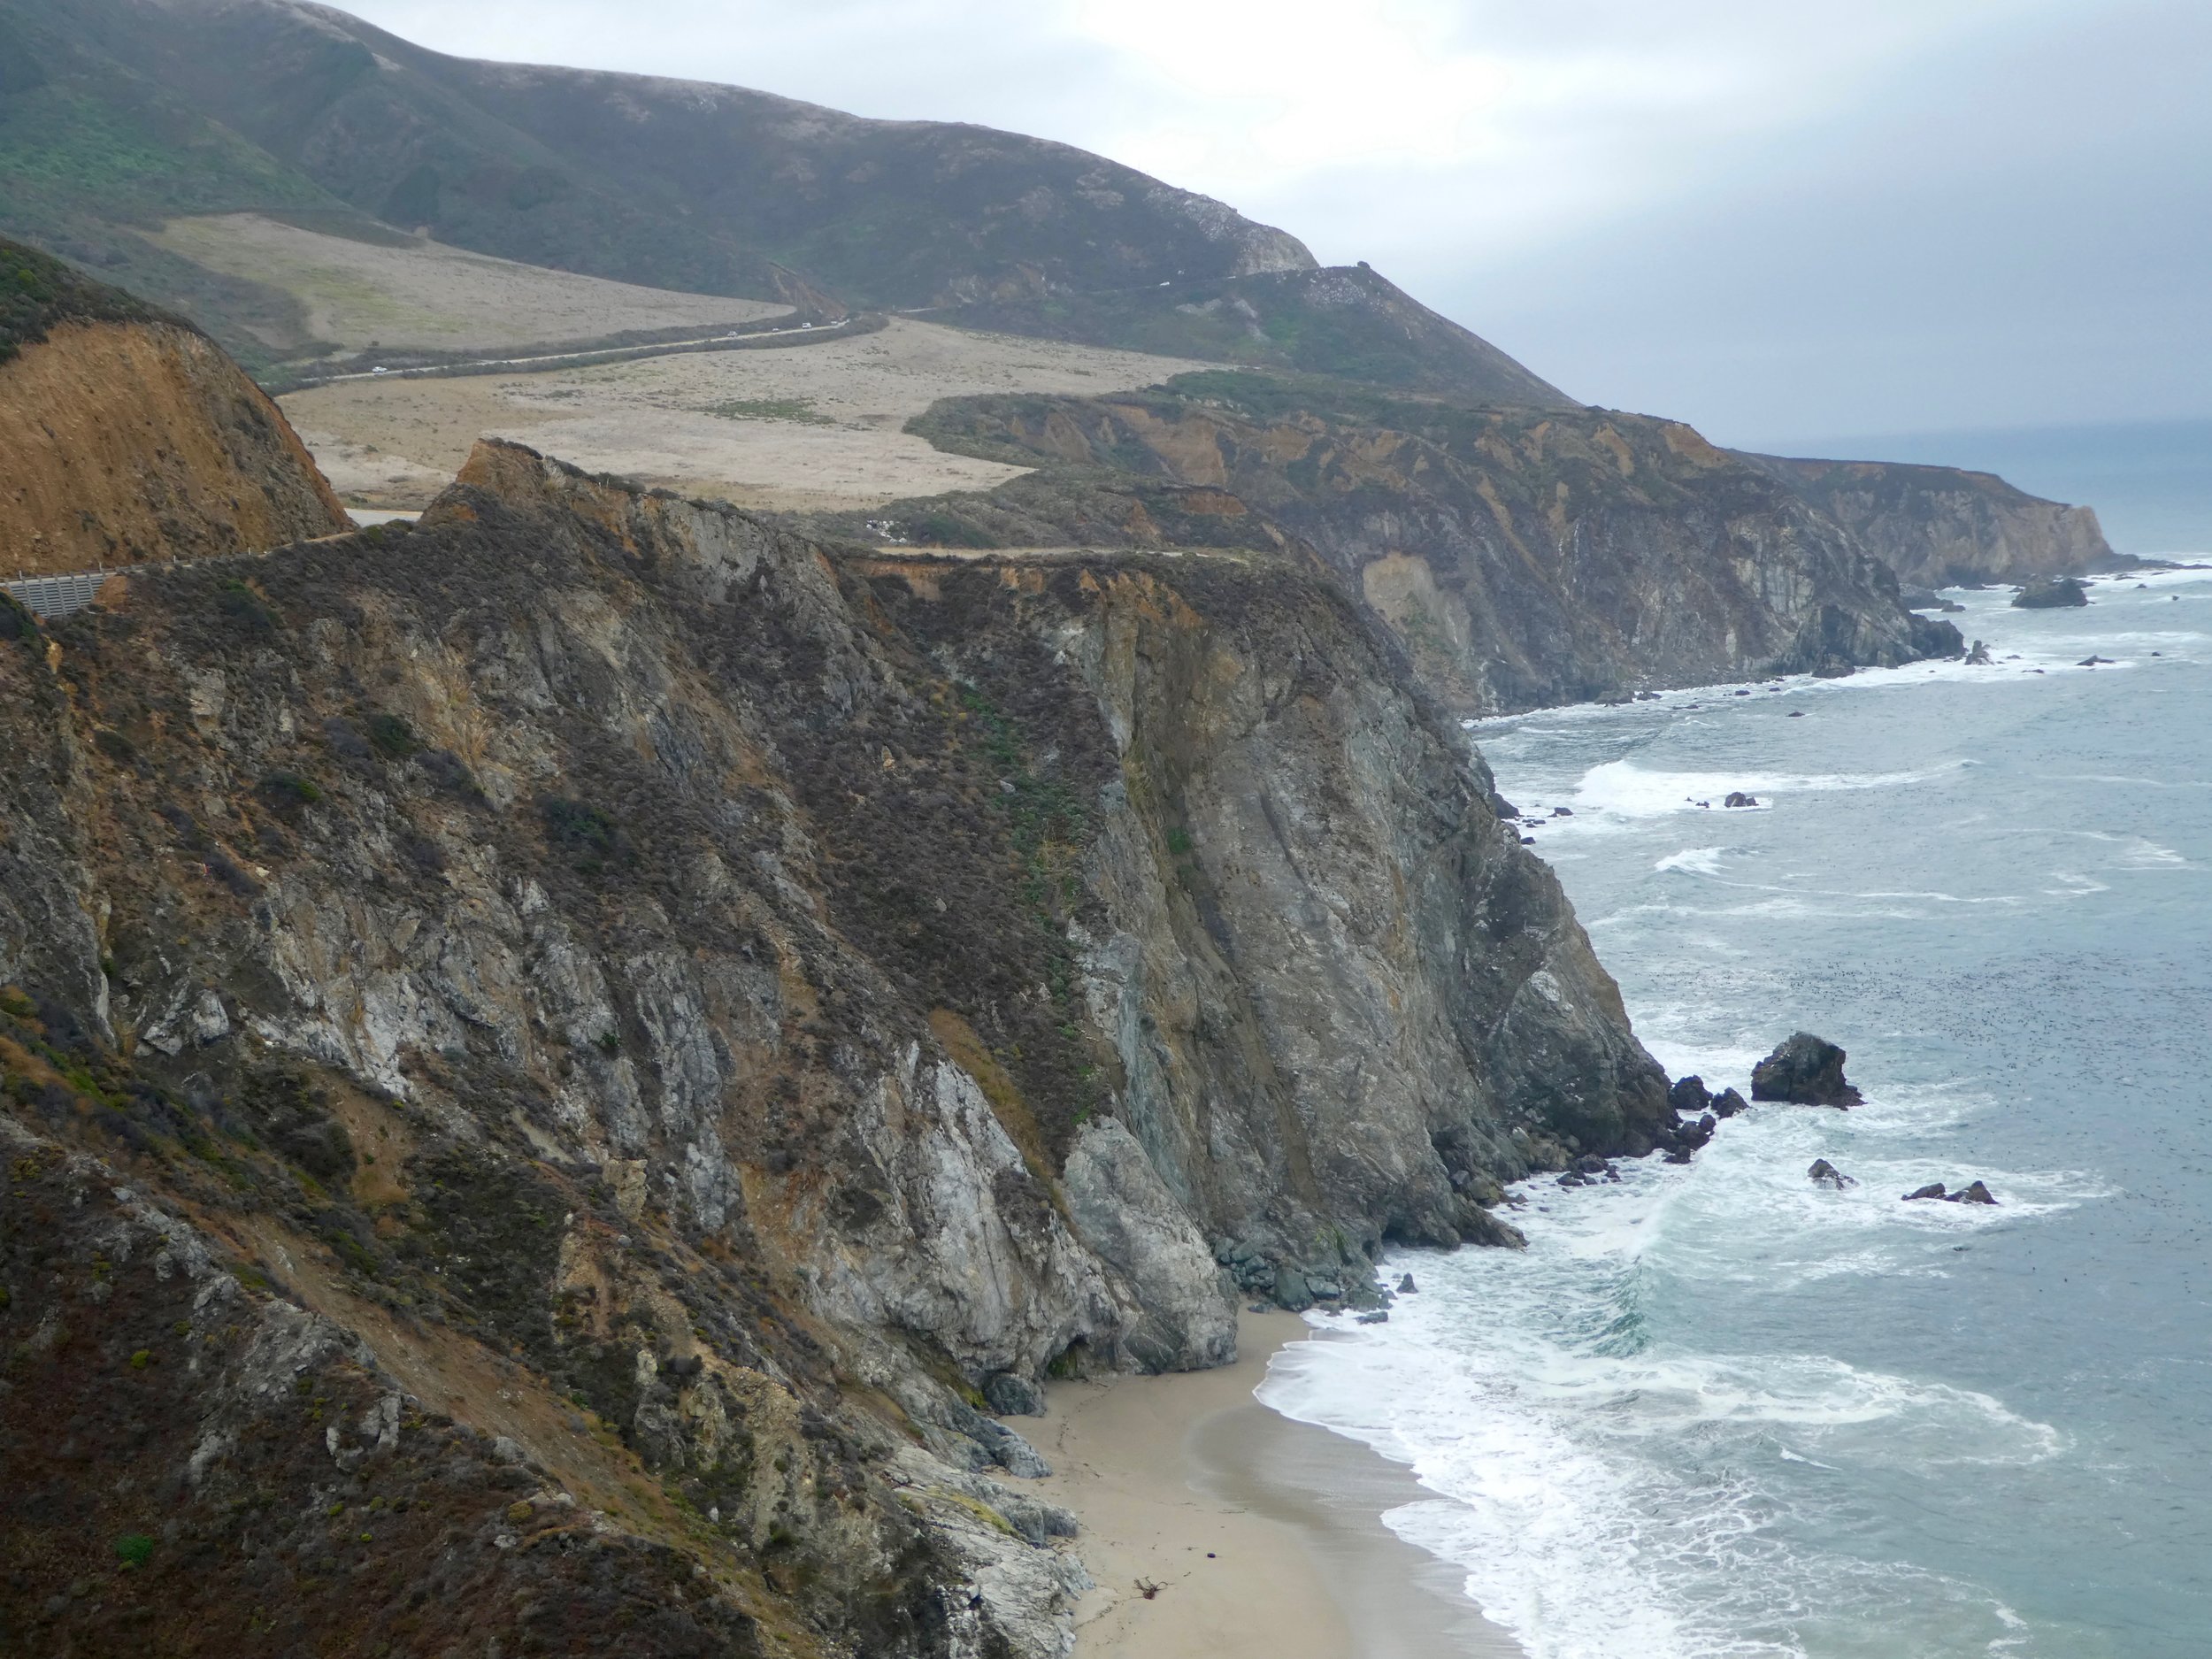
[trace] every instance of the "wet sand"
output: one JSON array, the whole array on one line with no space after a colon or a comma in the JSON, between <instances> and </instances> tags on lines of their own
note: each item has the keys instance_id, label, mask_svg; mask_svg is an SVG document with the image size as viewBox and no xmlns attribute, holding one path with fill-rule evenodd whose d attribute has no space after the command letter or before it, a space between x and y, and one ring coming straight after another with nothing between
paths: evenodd
<instances>
[{"instance_id":1,"label":"wet sand","mask_svg":"<svg viewBox=\"0 0 2212 1659\"><path fill-rule=\"evenodd\" d=\"M1379 1518L1386 1509L1428 1496L1405 1471L1356 1443L1278 1416L1251 1398L1275 1352L1310 1333L1293 1315L1243 1315L1238 1365L1210 1372L1054 1385L1045 1421L1020 1423L1056 1471L1039 1494L1073 1510L1083 1528L1077 1548L1099 1585L1079 1607L1078 1659L1520 1659L1518 1648L1463 1597L1458 1573L1393 1535ZM1148 1600L1139 1581L1161 1586Z\"/></svg>"}]
</instances>

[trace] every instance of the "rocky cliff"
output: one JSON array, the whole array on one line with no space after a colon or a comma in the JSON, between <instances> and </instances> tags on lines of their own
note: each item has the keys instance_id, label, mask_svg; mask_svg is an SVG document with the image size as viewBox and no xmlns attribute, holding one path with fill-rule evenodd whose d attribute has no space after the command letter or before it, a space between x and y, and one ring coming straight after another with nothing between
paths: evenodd
<instances>
[{"instance_id":1,"label":"rocky cliff","mask_svg":"<svg viewBox=\"0 0 2212 1659\"><path fill-rule=\"evenodd\" d=\"M19 244L0 241L0 573L48 573L265 548L347 528L350 523L279 409L213 343L192 329Z\"/></svg>"},{"instance_id":2,"label":"rocky cliff","mask_svg":"<svg viewBox=\"0 0 2212 1659\"><path fill-rule=\"evenodd\" d=\"M2135 562L2108 545L2093 510L2030 496L1995 475L1951 468L1890 463L1821 461L1743 454L1737 458L1772 477L1850 534L1893 568L1907 586L1934 588L1962 583L2020 582L2116 568Z\"/></svg>"},{"instance_id":3,"label":"rocky cliff","mask_svg":"<svg viewBox=\"0 0 2212 1659\"><path fill-rule=\"evenodd\" d=\"M1770 673L1892 664L1962 649L1955 629L1908 613L1893 574L1850 534L1777 483L1677 423L1595 410L1469 409L1309 381L1204 373L1154 391L1096 399L1003 396L941 403L917 427L946 446L1042 469L985 496L945 498L872 518L896 537L982 547L1055 542L1302 549L1386 623L1425 683L1455 712L1487 714Z\"/></svg>"},{"instance_id":4,"label":"rocky cliff","mask_svg":"<svg viewBox=\"0 0 2212 1659\"><path fill-rule=\"evenodd\" d=\"M414 532L383 531L132 575L127 592L46 632L0 609L0 1085L12 1178L0 1214L5 1623L44 1647L216 1652L250 1635L428 1653L460 1631L526 1652L557 1635L607 1652L1055 1655L1080 1574L1063 1517L1018 1493L1035 1454L978 1405L1013 1403L1046 1372L1210 1365L1231 1352L1235 1294L1359 1298L1382 1240L1512 1239L1486 1207L1525 1170L1672 1141L1665 1088L1549 872L1491 817L1489 779L1325 575L1258 557L949 557L839 551L743 514L585 478L518 448L488 446Z\"/></svg>"}]
</instances>

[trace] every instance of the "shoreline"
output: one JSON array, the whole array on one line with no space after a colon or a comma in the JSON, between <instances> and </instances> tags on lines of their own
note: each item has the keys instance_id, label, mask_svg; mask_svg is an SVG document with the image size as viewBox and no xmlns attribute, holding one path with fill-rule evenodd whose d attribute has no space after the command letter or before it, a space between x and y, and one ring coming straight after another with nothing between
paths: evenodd
<instances>
[{"instance_id":1,"label":"shoreline","mask_svg":"<svg viewBox=\"0 0 2212 1659\"><path fill-rule=\"evenodd\" d=\"M1046 1418L1020 1424L1056 1471L1033 1485L1038 1495L1073 1511L1082 1529L1074 1547L1098 1584L1077 1606L1077 1659L1522 1659L1522 1650L1464 1597L1458 1571L1393 1534L1379 1517L1401 1503L1432 1498L1407 1471L1356 1442L1278 1414L1252 1397L1275 1354L1315 1334L1294 1314L1240 1314L1238 1363L1210 1371L1051 1384ZM1159 1586L1148 1599L1138 1581Z\"/></svg>"}]
</instances>

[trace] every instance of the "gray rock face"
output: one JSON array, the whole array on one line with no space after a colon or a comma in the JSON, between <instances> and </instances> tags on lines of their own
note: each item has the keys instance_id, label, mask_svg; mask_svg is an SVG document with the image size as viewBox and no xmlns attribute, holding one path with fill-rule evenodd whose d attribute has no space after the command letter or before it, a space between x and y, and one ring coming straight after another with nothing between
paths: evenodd
<instances>
[{"instance_id":1,"label":"gray rock face","mask_svg":"<svg viewBox=\"0 0 2212 1659\"><path fill-rule=\"evenodd\" d=\"M1161 1371L1206 1369L1234 1361L1237 1333L1233 1284L1213 1259L1188 1210L1176 1201L1134 1137L1115 1119L1099 1119L1083 1125L1063 1168L1064 1190L1078 1234L1089 1248L1125 1279L1144 1315L1123 1340L1133 1356L1148 1370Z\"/></svg>"},{"instance_id":2,"label":"gray rock face","mask_svg":"<svg viewBox=\"0 0 2212 1659\"><path fill-rule=\"evenodd\" d=\"M1204 493L1205 511L1176 526L1178 537L1247 546L1303 544L1392 632L1423 684L1454 710L1480 715L1780 672L1897 664L1962 649L1955 627L1908 611L1891 571L1859 541L1775 479L1677 423L1590 409L1455 409L1408 399L1299 397L1256 388L1243 403L1210 387L1203 397L1164 390L1101 399L965 399L932 411L931 432L1087 468L1103 467ZM1009 538L1094 541L1110 510L1048 473L995 491L986 528ZM1156 490L1138 515L1116 503L1134 541L1197 497Z\"/></svg>"},{"instance_id":3,"label":"gray rock face","mask_svg":"<svg viewBox=\"0 0 2212 1659\"><path fill-rule=\"evenodd\" d=\"M35 995L47 1041L251 1118L272 1191L296 1179L390 1286L457 1314L431 1366L481 1363L462 1316L551 1402L583 1397L745 1552L804 1563L804 1618L848 1647L906 1651L851 1624L895 1559L1025 1652L1065 1632L1064 1558L955 1502L924 1502L919 1521L883 1486L887 1399L943 1471L1041 1472L1033 1448L964 1397L1055 1370L1210 1365L1233 1354L1233 1303L1209 1238L1286 1305L1370 1306L1382 1242L1513 1241L1483 1204L1529 1170L1647 1148L1670 1128L1665 1087L1549 872L1499 827L1488 774L1325 579L1289 568L1194 559L941 561L840 555L744 514L591 480L512 446L488 446L411 534L308 544L255 563L256 613L225 608L222 571L183 565L134 577L125 612L83 612L58 657L38 640L0 646L0 979ZM334 1326L378 1335L335 1259L302 1279ZM425 1256L388 1253L371 1210L404 1202Z\"/></svg>"},{"instance_id":4,"label":"gray rock face","mask_svg":"<svg viewBox=\"0 0 2212 1659\"><path fill-rule=\"evenodd\" d=\"M1738 458L1778 480L1886 563L1903 583L1923 589L1967 582L2017 581L2111 568L2134 563L2108 547L2093 511L2033 497L1991 474L1906 464L1793 459L1746 454Z\"/></svg>"}]
</instances>

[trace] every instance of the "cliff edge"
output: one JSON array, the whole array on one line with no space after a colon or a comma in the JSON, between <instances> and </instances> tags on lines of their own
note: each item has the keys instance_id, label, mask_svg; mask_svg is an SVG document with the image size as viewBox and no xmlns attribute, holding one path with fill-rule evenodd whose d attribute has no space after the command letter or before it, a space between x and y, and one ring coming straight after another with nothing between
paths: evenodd
<instances>
[{"instance_id":1,"label":"cliff edge","mask_svg":"<svg viewBox=\"0 0 2212 1659\"><path fill-rule=\"evenodd\" d=\"M2093 509L2052 502L2029 495L1993 474L1945 467L1893 463L1828 461L1741 454L1737 458L1769 475L1845 529L1892 567L1908 587L1938 588L1957 584L2029 582L2124 567L2137 562L2108 546Z\"/></svg>"},{"instance_id":2,"label":"cliff edge","mask_svg":"<svg viewBox=\"0 0 2212 1659\"><path fill-rule=\"evenodd\" d=\"M473 1640L603 1640L606 1651L827 1654L1058 1655L1080 1573L1062 1516L1019 1492L1036 1454L978 1405L1014 1402L1044 1374L1211 1365L1233 1352L1239 1296L1359 1300L1384 1240L1512 1242L1499 1183L1573 1158L1674 1143L1665 1088L1551 873L1492 817L1490 779L1325 572L1256 557L941 557L843 552L746 513L588 478L518 447L486 444L421 524L134 576L125 596L42 631L12 606L0 613L0 1105L19 1197L68 1224L0 1230L11 1396L77 1426L31 1447L11 1412L12 1514L40 1513L49 1540L0 1590L10 1627L97 1646L128 1628L172 1653L214 1652L250 1619L355 1647L426 1646L466 1614ZM65 1594L119 1535L149 1541L95 1601ZM641 1596L695 1634L635 1625Z\"/></svg>"}]
</instances>

